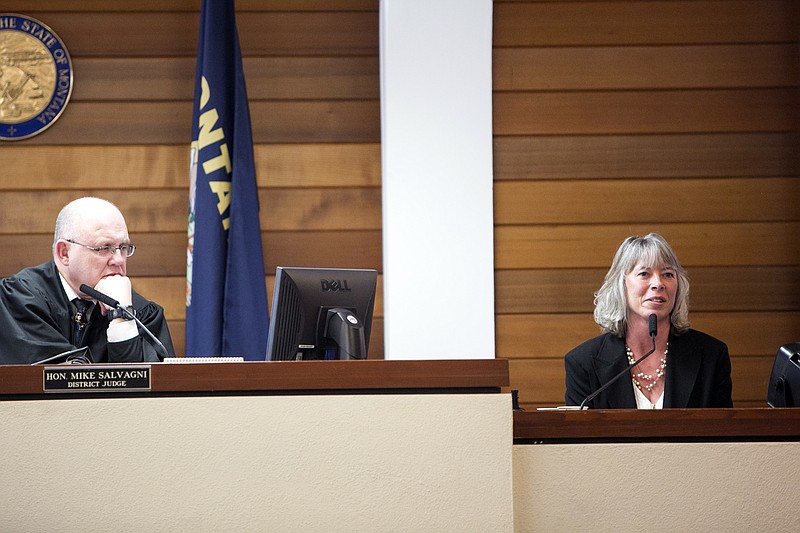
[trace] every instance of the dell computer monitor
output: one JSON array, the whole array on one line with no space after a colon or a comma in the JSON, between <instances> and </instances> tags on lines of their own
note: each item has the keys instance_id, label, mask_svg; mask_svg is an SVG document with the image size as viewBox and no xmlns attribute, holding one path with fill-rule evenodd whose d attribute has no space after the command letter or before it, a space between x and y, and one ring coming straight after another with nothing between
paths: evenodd
<instances>
[{"instance_id":1,"label":"dell computer monitor","mask_svg":"<svg viewBox=\"0 0 800 533\"><path fill-rule=\"evenodd\" d=\"M376 290L377 271L365 269L352 269L277 267L266 357L267 361L292 360L325 360L329 359L350 360L366 359Z\"/></svg>"}]
</instances>

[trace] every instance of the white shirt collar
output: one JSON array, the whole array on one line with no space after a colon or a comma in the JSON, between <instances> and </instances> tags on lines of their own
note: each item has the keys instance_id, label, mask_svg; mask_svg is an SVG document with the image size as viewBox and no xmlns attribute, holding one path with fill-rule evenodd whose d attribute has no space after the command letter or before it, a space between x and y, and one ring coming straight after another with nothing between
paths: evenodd
<instances>
[{"instance_id":1,"label":"white shirt collar","mask_svg":"<svg viewBox=\"0 0 800 533\"><path fill-rule=\"evenodd\" d=\"M59 271L59 277L63 288L67 296L69 302L71 302L75 299L80 297L69 284L65 279ZM95 300L90 300L93 301Z\"/></svg>"}]
</instances>

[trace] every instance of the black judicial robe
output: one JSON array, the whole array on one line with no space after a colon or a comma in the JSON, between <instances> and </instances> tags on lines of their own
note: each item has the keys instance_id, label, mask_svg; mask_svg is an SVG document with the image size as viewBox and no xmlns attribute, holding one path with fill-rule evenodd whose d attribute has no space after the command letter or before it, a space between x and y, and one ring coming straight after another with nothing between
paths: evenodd
<instances>
[{"instance_id":1,"label":"black judicial robe","mask_svg":"<svg viewBox=\"0 0 800 533\"><path fill-rule=\"evenodd\" d=\"M14 275L0 281L0 364L30 364L66 351L88 345L93 362L134 362L159 361L158 356L145 332L127 341L108 343L106 334L108 319L102 315L98 305L93 306L81 345L77 346L74 341L73 312L61 283L55 263L51 261L37 266L26 268ZM165 346L170 356L175 355L163 308L133 291L132 304L140 320Z\"/></svg>"},{"instance_id":2,"label":"black judicial robe","mask_svg":"<svg viewBox=\"0 0 800 533\"><path fill-rule=\"evenodd\" d=\"M679 335L670 332L667 365L665 373L664 408L732 408L731 362L726 344L712 336L696 330L691 329ZM567 405L580 405L585 398L605 384L629 365L624 340L609 332L587 341L570 351L565 358L566 384L565 400ZM623 376L587 404L593 409L637 408L631 377Z\"/></svg>"}]
</instances>

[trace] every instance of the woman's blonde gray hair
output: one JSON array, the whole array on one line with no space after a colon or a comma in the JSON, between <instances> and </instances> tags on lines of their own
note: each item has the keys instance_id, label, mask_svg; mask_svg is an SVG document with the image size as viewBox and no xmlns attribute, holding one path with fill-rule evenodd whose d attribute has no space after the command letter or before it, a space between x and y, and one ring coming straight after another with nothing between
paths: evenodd
<instances>
[{"instance_id":1,"label":"woman's blonde gray hair","mask_svg":"<svg viewBox=\"0 0 800 533\"><path fill-rule=\"evenodd\" d=\"M604 332L610 332L620 337L624 337L627 329L627 303L625 278L638 264L651 268L659 268L668 267L674 270L677 280L677 288L674 307L670 317L673 331L679 334L689 329L690 323L688 319L689 283L688 275L679 262L673 250L664 238L655 232L644 236L632 236L624 240L616 252L611 266L600 289L595 293L594 304L594 319Z\"/></svg>"}]
</instances>

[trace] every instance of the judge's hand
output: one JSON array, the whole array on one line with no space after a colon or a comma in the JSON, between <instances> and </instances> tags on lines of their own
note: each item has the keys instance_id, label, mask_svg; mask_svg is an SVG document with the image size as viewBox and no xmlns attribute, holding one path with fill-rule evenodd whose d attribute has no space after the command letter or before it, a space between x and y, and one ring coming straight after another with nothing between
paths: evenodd
<instances>
[{"instance_id":1,"label":"judge's hand","mask_svg":"<svg viewBox=\"0 0 800 533\"><path fill-rule=\"evenodd\" d=\"M96 290L107 295L120 303L119 305L130 306L132 302L131 285L130 279L126 276L118 275L112 275L101 279L94 287ZM104 317L108 310L107 306L101 303L101 310Z\"/></svg>"}]
</instances>

